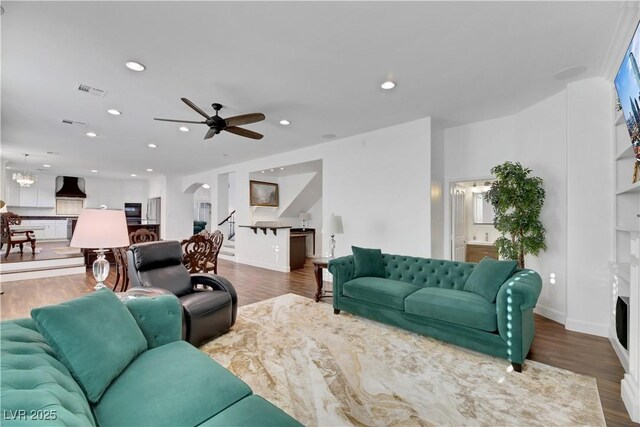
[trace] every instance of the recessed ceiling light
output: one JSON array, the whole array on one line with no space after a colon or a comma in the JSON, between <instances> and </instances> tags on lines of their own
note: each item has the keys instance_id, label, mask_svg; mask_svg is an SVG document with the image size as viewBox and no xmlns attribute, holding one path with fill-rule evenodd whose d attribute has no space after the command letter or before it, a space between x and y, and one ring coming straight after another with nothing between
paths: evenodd
<instances>
[{"instance_id":1,"label":"recessed ceiling light","mask_svg":"<svg viewBox=\"0 0 640 427\"><path fill-rule=\"evenodd\" d=\"M151 143L147 145L149 146L147 147L152 148L157 148L157 145L152 143Z\"/></svg>"},{"instance_id":2,"label":"recessed ceiling light","mask_svg":"<svg viewBox=\"0 0 640 427\"><path fill-rule=\"evenodd\" d=\"M261 173L265 173L264 169L263 171L262 169Z\"/></svg>"},{"instance_id":3,"label":"recessed ceiling light","mask_svg":"<svg viewBox=\"0 0 640 427\"><path fill-rule=\"evenodd\" d=\"M6 169L10 170L12 167L10 166L6 166Z\"/></svg>"},{"instance_id":4,"label":"recessed ceiling light","mask_svg":"<svg viewBox=\"0 0 640 427\"><path fill-rule=\"evenodd\" d=\"M134 61L129 61L124 65L128 68L133 71L140 72L144 71L146 68L144 65L138 62Z\"/></svg>"},{"instance_id":5,"label":"recessed ceiling light","mask_svg":"<svg viewBox=\"0 0 640 427\"><path fill-rule=\"evenodd\" d=\"M201 186L205 189L210 189L210 185L208 184L204 184Z\"/></svg>"},{"instance_id":6,"label":"recessed ceiling light","mask_svg":"<svg viewBox=\"0 0 640 427\"><path fill-rule=\"evenodd\" d=\"M88 132L87 131L86 136L91 137L92 137L92 138L97 136L98 135L94 132Z\"/></svg>"},{"instance_id":7,"label":"recessed ceiling light","mask_svg":"<svg viewBox=\"0 0 640 427\"><path fill-rule=\"evenodd\" d=\"M585 72L588 69L584 66L573 66L561 70L554 75L554 79L559 80L566 80L571 79L577 77Z\"/></svg>"},{"instance_id":8,"label":"recessed ceiling light","mask_svg":"<svg viewBox=\"0 0 640 427\"><path fill-rule=\"evenodd\" d=\"M138 175L134 174L129 175L132 177L136 177Z\"/></svg>"},{"instance_id":9,"label":"recessed ceiling light","mask_svg":"<svg viewBox=\"0 0 640 427\"><path fill-rule=\"evenodd\" d=\"M98 170L92 169L91 172L94 173L98 173Z\"/></svg>"},{"instance_id":10,"label":"recessed ceiling light","mask_svg":"<svg viewBox=\"0 0 640 427\"><path fill-rule=\"evenodd\" d=\"M327 139L331 139L336 137L336 135L334 134L328 133L330 134L326 134L322 135L322 138Z\"/></svg>"},{"instance_id":11,"label":"recessed ceiling light","mask_svg":"<svg viewBox=\"0 0 640 427\"><path fill-rule=\"evenodd\" d=\"M281 167L280 170L284 170L284 167Z\"/></svg>"},{"instance_id":12,"label":"recessed ceiling light","mask_svg":"<svg viewBox=\"0 0 640 427\"><path fill-rule=\"evenodd\" d=\"M285 119L282 120L281 119L279 123L284 126L288 126L290 123L291 122Z\"/></svg>"},{"instance_id":13,"label":"recessed ceiling light","mask_svg":"<svg viewBox=\"0 0 640 427\"><path fill-rule=\"evenodd\" d=\"M385 81L385 82L381 84L381 88L385 90L389 90L394 88L396 85L394 82L390 81Z\"/></svg>"},{"instance_id":14,"label":"recessed ceiling light","mask_svg":"<svg viewBox=\"0 0 640 427\"><path fill-rule=\"evenodd\" d=\"M108 109L107 112L112 115L118 116L122 114L119 110L115 109Z\"/></svg>"},{"instance_id":15,"label":"recessed ceiling light","mask_svg":"<svg viewBox=\"0 0 640 427\"><path fill-rule=\"evenodd\" d=\"M146 171L149 172L153 172L153 169L149 168L147 168Z\"/></svg>"},{"instance_id":16,"label":"recessed ceiling light","mask_svg":"<svg viewBox=\"0 0 640 427\"><path fill-rule=\"evenodd\" d=\"M273 170L275 169L270 169L271 172L275 171Z\"/></svg>"},{"instance_id":17,"label":"recessed ceiling light","mask_svg":"<svg viewBox=\"0 0 640 427\"><path fill-rule=\"evenodd\" d=\"M190 130L189 128L185 126L181 126L180 128L179 126L179 130L183 132L189 132Z\"/></svg>"},{"instance_id":18,"label":"recessed ceiling light","mask_svg":"<svg viewBox=\"0 0 640 427\"><path fill-rule=\"evenodd\" d=\"M43 164L43 167L48 168L52 167L51 166L50 164Z\"/></svg>"}]
</instances>

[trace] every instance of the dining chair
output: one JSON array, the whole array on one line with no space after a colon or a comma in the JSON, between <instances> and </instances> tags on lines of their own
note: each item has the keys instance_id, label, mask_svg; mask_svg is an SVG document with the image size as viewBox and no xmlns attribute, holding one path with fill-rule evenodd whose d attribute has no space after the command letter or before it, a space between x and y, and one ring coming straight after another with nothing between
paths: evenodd
<instances>
[{"instance_id":1,"label":"dining chair","mask_svg":"<svg viewBox=\"0 0 640 427\"><path fill-rule=\"evenodd\" d=\"M22 221L20 216L12 212L1 213L1 228L2 228L0 244L0 250L3 244L7 244L7 249L4 257L7 258L11 250L14 246L19 246L21 255L23 252L23 247L25 243L30 243L33 255L35 255L36 251L36 238L33 230L12 230L11 227L17 225L21 225Z\"/></svg>"}]
</instances>

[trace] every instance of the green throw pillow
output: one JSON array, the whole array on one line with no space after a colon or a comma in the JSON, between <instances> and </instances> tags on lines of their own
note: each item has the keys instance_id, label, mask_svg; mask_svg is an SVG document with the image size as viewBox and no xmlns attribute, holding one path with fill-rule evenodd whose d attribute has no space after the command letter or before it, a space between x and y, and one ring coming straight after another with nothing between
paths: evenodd
<instances>
[{"instance_id":1,"label":"green throw pillow","mask_svg":"<svg viewBox=\"0 0 640 427\"><path fill-rule=\"evenodd\" d=\"M118 377L134 358L147 349L147 341L130 312L114 293L107 288L61 304L39 308L32 310L31 315L39 331L55 352L59 360L67 367L83 390L89 402L96 403L114 379Z\"/></svg>"},{"instance_id":2,"label":"green throw pillow","mask_svg":"<svg viewBox=\"0 0 640 427\"><path fill-rule=\"evenodd\" d=\"M385 278L385 273L384 264L381 249L369 249L352 246L352 251L354 258L355 269L354 274L354 278L363 277L376 277Z\"/></svg>"},{"instance_id":3,"label":"green throw pillow","mask_svg":"<svg viewBox=\"0 0 640 427\"><path fill-rule=\"evenodd\" d=\"M500 261L485 256L473 270L471 274L465 283L464 290L478 294L482 296L492 303L496 300L497 294L501 286L513 273L516 269L517 265L517 261Z\"/></svg>"}]
</instances>

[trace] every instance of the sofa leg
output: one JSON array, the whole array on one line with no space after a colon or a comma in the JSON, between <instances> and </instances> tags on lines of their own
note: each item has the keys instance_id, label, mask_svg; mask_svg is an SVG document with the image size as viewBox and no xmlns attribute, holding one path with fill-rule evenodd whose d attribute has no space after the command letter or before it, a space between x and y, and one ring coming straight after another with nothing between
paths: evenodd
<instances>
[{"instance_id":1,"label":"sofa leg","mask_svg":"<svg viewBox=\"0 0 640 427\"><path fill-rule=\"evenodd\" d=\"M522 371L522 364L518 363L512 363L513 371L521 373Z\"/></svg>"},{"instance_id":2,"label":"sofa leg","mask_svg":"<svg viewBox=\"0 0 640 427\"><path fill-rule=\"evenodd\" d=\"M336 315L340 313L341 310L339 309L334 308L334 314L336 314Z\"/></svg>"}]
</instances>

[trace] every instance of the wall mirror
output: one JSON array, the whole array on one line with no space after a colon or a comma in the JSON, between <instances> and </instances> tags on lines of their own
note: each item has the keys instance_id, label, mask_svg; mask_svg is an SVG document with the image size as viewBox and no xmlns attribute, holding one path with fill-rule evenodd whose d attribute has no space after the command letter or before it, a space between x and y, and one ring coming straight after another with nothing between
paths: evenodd
<instances>
[{"instance_id":1,"label":"wall mirror","mask_svg":"<svg viewBox=\"0 0 640 427\"><path fill-rule=\"evenodd\" d=\"M474 222L474 224L493 224L494 217L494 213L492 205L484 200L485 192L480 193L474 193L473 196Z\"/></svg>"}]
</instances>

